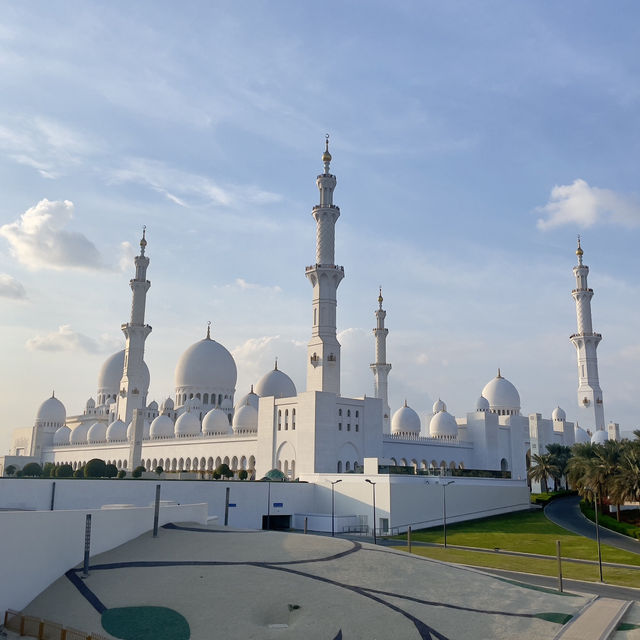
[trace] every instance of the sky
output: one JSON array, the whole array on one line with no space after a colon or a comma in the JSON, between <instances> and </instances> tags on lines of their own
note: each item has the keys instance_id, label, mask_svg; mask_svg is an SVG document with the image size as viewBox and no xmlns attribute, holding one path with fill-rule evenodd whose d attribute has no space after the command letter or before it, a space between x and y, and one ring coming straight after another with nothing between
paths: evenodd
<instances>
[{"instance_id":1,"label":"sky","mask_svg":"<svg viewBox=\"0 0 640 640\"><path fill-rule=\"evenodd\" d=\"M563 407L571 421L577 412L576 351L567 338L576 328L573 273L577 233L581 234L585 263L590 266L594 329L604 335L598 351L606 419L620 422L623 430L637 428L640 302L636 254L640 225L640 5L630 0L611 6L596 2L426 1L329 0L319 3L278 0L268 2L36 1L3 3L0 30L0 359L0 451L8 450L12 428L32 426L39 404L55 390L70 415L79 413L95 391L101 362L125 345L119 326L129 318L133 261L144 224L147 228L150 286L146 319L153 327L144 355L151 371L150 400L174 394L174 368L183 350L204 336L211 320L213 337L232 351L238 366L237 398L273 366L274 357L302 391L305 387L306 346L311 330L311 290L303 268L315 261L315 224L311 216L325 135L329 132L340 217L336 229L336 260L346 271L338 292L338 332L342 346L342 394L373 394L374 316L380 284L387 312L390 407L395 410L406 400L423 418L439 396L457 417L469 412L497 368L519 389L523 415Z\"/></svg>"}]
</instances>

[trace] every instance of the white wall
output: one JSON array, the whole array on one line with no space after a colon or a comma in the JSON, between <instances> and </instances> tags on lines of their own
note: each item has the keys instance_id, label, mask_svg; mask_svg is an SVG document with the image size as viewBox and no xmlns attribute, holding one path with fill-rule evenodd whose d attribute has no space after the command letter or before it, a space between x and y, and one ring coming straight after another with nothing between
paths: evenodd
<instances>
[{"instance_id":1,"label":"white wall","mask_svg":"<svg viewBox=\"0 0 640 640\"><path fill-rule=\"evenodd\" d=\"M0 530L2 534L2 544L0 548L0 566L4 569L0 585L0 612L10 608L19 610L24 607L44 589L68 570L83 561L86 514L92 513L91 556L104 552L128 541L153 528L154 511L152 507L137 508L69 511L10 511L0 512ZM204 503L178 506L164 506L160 508L159 525L169 522L206 522L207 507ZM29 496L34 496L38 491L30 491ZM22 481L13 481L17 486Z\"/></svg>"}]
</instances>

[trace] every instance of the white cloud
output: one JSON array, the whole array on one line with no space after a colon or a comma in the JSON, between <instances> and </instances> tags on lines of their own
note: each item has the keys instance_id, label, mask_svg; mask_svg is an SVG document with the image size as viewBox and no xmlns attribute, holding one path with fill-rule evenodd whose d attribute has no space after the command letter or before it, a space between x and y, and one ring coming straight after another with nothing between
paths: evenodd
<instances>
[{"instance_id":1,"label":"white cloud","mask_svg":"<svg viewBox=\"0 0 640 640\"><path fill-rule=\"evenodd\" d=\"M74 207L72 201L51 201L43 199L20 216L18 220L0 227L0 235L8 241L13 255L20 263L31 269L62 269L67 268L97 269L105 268L100 253L92 242L82 233L64 230L73 217Z\"/></svg>"},{"instance_id":2,"label":"white cloud","mask_svg":"<svg viewBox=\"0 0 640 640\"><path fill-rule=\"evenodd\" d=\"M274 293L281 293L282 291L281 287L277 286L266 286L254 283L248 282L242 278L236 278L236 279L233 285L226 285L232 287L236 287L244 291L253 291L257 290L269 292Z\"/></svg>"},{"instance_id":3,"label":"white cloud","mask_svg":"<svg viewBox=\"0 0 640 640\"><path fill-rule=\"evenodd\" d=\"M570 185L557 185L552 189L549 202L545 205L535 210L546 217L538 219L537 225L539 229L546 230L568 224L575 224L580 227L587 228L599 223L609 223L629 227L634 227L640 225L640 201L618 194L611 190L590 186L585 180L577 179Z\"/></svg>"},{"instance_id":4,"label":"white cloud","mask_svg":"<svg viewBox=\"0 0 640 640\"><path fill-rule=\"evenodd\" d=\"M61 325L57 331L42 335L38 335L26 341L26 347L32 351L47 351L51 352L68 351L77 351L91 353L111 352L121 348L121 342L113 339L107 335L103 335L97 340L83 334L72 329L71 325Z\"/></svg>"},{"instance_id":5,"label":"white cloud","mask_svg":"<svg viewBox=\"0 0 640 640\"><path fill-rule=\"evenodd\" d=\"M26 299L26 292L24 286L16 279L6 274L0 274L0 297L16 299Z\"/></svg>"}]
</instances>

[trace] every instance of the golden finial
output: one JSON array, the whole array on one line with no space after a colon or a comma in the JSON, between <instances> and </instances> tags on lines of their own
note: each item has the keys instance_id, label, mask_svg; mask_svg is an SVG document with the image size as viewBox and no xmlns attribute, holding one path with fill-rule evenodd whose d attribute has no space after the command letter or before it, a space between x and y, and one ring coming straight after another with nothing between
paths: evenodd
<instances>
[{"instance_id":1,"label":"golden finial","mask_svg":"<svg viewBox=\"0 0 640 640\"><path fill-rule=\"evenodd\" d=\"M579 257L580 263L583 255L583 251L581 247L581 238L579 234L577 237L577 246L576 255Z\"/></svg>"},{"instance_id":2,"label":"golden finial","mask_svg":"<svg viewBox=\"0 0 640 640\"><path fill-rule=\"evenodd\" d=\"M329 136L328 132L325 136L325 150L322 156L322 159L323 163L327 164L331 162L332 158L331 153L330 155L328 144L329 146Z\"/></svg>"},{"instance_id":3,"label":"golden finial","mask_svg":"<svg viewBox=\"0 0 640 640\"><path fill-rule=\"evenodd\" d=\"M275 360L274 370L278 371L276 370L278 370L278 359L276 355Z\"/></svg>"},{"instance_id":4,"label":"golden finial","mask_svg":"<svg viewBox=\"0 0 640 640\"><path fill-rule=\"evenodd\" d=\"M383 303L382 290L380 285L379 290L379 295L378 300L380 308L381 310L382 308L382 301Z\"/></svg>"},{"instance_id":5,"label":"golden finial","mask_svg":"<svg viewBox=\"0 0 640 640\"><path fill-rule=\"evenodd\" d=\"M499 367L498 366L497 378L502 378L501 373L501 371Z\"/></svg>"},{"instance_id":6,"label":"golden finial","mask_svg":"<svg viewBox=\"0 0 640 640\"><path fill-rule=\"evenodd\" d=\"M405 397L404 403L404 407L405 407L409 406L407 404L407 400Z\"/></svg>"},{"instance_id":7,"label":"golden finial","mask_svg":"<svg viewBox=\"0 0 640 640\"><path fill-rule=\"evenodd\" d=\"M211 321L208 321L207 324L207 330L206 339L209 340L211 339L210 335L210 331Z\"/></svg>"},{"instance_id":8,"label":"golden finial","mask_svg":"<svg viewBox=\"0 0 640 640\"><path fill-rule=\"evenodd\" d=\"M145 247L147 246L146 235L146 225L144 225L143 228L143 232L141 240L140 239L141 256L144 256Z\"/></svg>"},{"instance_id":9,"label":"golden finial","mask_svg":"<svg viewBox=\"0 0 640 640\"><path fill-rule=\"evenodd\" d=\"M250 394L254 394L254 385L252 384L251 383Z\"/></svg>"}]
</instances>

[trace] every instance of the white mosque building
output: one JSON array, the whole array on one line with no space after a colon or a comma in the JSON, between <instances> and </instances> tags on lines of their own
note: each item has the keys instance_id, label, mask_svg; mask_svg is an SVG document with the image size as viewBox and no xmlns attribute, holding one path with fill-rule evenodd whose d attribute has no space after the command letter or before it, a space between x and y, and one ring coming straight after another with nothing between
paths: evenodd
<instances>
[{"instance_id":1,"label":"white mosque building","mask_svg":"<svg viewBox=\"0 0 640 640\"><path fill-rule=\"evenodd\" d=\"M260 478L275 467L292 479L305 474L361 472L365 458L377 458L381 466L397 471L443 473L453 469L479 470L525 480L529 455L545 451L545 445L555 442L568 445L578 442L620 437L618 424L605 426L602 393L599 385L596 349L602 335L592 331L591 308L592 291L587 284L588 267L583 264L583 252L578 241L578 264L574 269L578 332L570 336L578 354L578 407L580 423L590 431L566 420L565 412L557 407L549 420L538 413L522 416L519 391L499 372L484 387L472 410L462 417L451 416L444 401L438 400L424 420L406 403L391 415L388 400L388 376L392 366L387 362L385 317L381 291L375 315L374 395L354 398L344 397L340 393L341 349L336 332L337 289L346 272L334 261L335 227L341 211L332 201L337 178L331 174L328 140L322 158L324 169L317 179L320 201L311 211L316 224L316 257L304 272L312 287L312 328L308 345L306 390L298 390L289 376L276 366L255 383L249 393L236 400L237 367L229 351L209 335L185 349L175 368L175 397L149 401L150 372L144 360L145 341L152 328L145 323L145 301L150 287L144 230L135 264L135 276L130 282L133 297L130 321L122 325L127 347L106 359L99 373L95 400L90 397L82 413L68 417L64 404L53 395L39 406L33 427L15 429L10 454L0 459L0 471L12 464L19 468L32 461L79 466L96 457L129 471L140 463L150 471L161 465L165 471L211 471L224 461L234 470L246 469L252 477Z\"/></svg>"}]
</instances>

